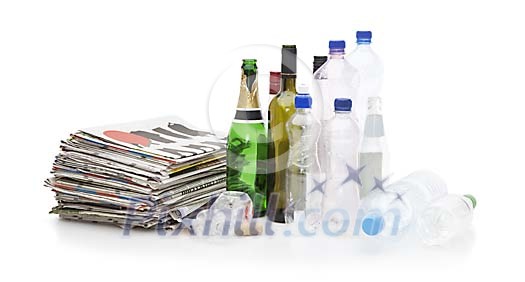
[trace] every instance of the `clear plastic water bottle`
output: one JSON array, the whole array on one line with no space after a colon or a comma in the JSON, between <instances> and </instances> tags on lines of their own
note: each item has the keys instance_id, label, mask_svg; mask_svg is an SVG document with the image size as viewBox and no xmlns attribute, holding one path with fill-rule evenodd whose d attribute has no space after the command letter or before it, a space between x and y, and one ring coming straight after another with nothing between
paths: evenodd
<instances>
[{"instance_id":1,"label":"clear plastic water bottle","mask_svg":"<svg viewBox=\"0 0 525 282\"><path fill-rule=\"evenodd\" d=\"M381 89L383 77L383 65L380 58L371 48L372 38L372 32L368 31L356 31L357 46L347 57L348 62L358 70L360 79L359 88L359 96L363 97L365 104L369 97L379 96ZM358 115L360 126L363 126L365 121L366 113L358 112Z\"/></svg>"},{"instance_id":2,"label":"clear plastic water bottle","mask_svg":"<svg viewBox=\"0 0 525 282\"><path fill-rule=\"evenodd\" d=\"M383 122L381 98L379 97L370 97L368 101L368 114L366 120L364 133L359 154L359 168L364 167L361 176L362 185L361 187L360 194L361 198L365 197L376 184L377 181L385 182L389 175L389 154L385 134Z\"/></svg>"},{"instance_id":3,"label":"clear plastic water bottle","mask_svg":"<svg viewBox=\"0 0 525 282\"><path fill-rule=\"evenodd\" d=\"M385 188L380 181L377 183L367 197L364 198L361 205L361 210L364 216L361 221L361 226L362 230L366 235L373 236L379 235L384 236L396 236L406 232L411 225L415 222L417 218L430 203L448 194L445 182L437 175L428 171L417 171L394 183Z\"/></svg>"},{"instance_id":4,"label":"clear plastic water bottle","mask_svg":"<svg viewBox=\"0 0 525 282\"><path fill-rule=\"evenodd\" d=\"M473 211L477 203L475 198L471 195L448 195L437 200L425 209L417 221L417 231L423 242L429 245L442 245L457 235L463 232L471 226L473 215Z\"/></svg>"},{"instance_id":5,"label":"clear plastic water bottle","mask_svg":"<svg viewBox=\"0 0 525 282\"><path fill-rule=\"evenodd\" d=\"M352 113L357 120L356 112L361 112L364 117L367 111L366 98L362 98L358 96L359 78L358 71L344 58L346 45L344 40L338 41L329 41L329 54L328 59L314 74L313 97L317 97L322 98L314 101L314 106L321 109L319 114L321 123L324 127L326 122L334 116L333 107L334 100L337 98L348 98L352 100L354 105ZM319 143L319 157L321 168L325 171L326 154L327 150L326 145L322 139Z\"/></svg>"},{"instance_id":6,"label":"clear plastic water bottle","mask_svg":"<svg viewBox=\"0 0 525 282\"><path fill-rule=\"evenodd\" d=\"M302 212L306 210L317 210L320 212L322 198L313 190L317 183L321 182L321 177L316 148L320 132L320 122L313 115L311 111L312 99L307 90L303 87L299 87L299 92L295 99L295 104L296 112L286 124L290 141L290 149L286 179L287 179L287 206L285 212L285 219L286 223L290 223L294 221L294 217L297 217L297 212Z\"/></svg>"},{"instance_id":7,"label":"clear plastic water bottle","mask_svg":"<svg viewBox=\"0 0 525 282\"><path fill-rule=\"evenodd\" d=\"M323 130L323 136L327 145L327 156L326 185L324 193L323 206L323 219L330 232L344 232L350 229L349 224L354 222L359 206L359 188L360 184L358 162L358 154L360 135L359 126L351 114L352 108L352 100L345 98L338 98L334 100L335 116L328 122Z\"/></svg>"}]
</instances>

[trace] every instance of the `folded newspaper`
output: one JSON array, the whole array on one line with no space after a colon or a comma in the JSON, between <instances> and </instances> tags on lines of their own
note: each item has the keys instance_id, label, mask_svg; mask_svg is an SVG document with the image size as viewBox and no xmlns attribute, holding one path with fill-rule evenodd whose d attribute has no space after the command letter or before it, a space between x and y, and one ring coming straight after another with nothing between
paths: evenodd
<instances>
[{"instance_id":1,"label":"folded newspaper","mask_svg":"<svg viewBox=\"0 0 525 282\"><path fill-rule=\"evenodd\" d=\"M61 143L60 152L56 158L51 172L53 176L45 181L45 186L51 188L56 194L57 205L50 213L57 214L62 218L82 221L110 223L125 227L138 227L149 228L154 226L175 227L184 217L205 205L213 198L225 190L226 171L225 162L225 140L217 138L210 132L199 130L176 117L171 117L124 124L84 129L77 132Z\"/></svg>"}]
</instances>

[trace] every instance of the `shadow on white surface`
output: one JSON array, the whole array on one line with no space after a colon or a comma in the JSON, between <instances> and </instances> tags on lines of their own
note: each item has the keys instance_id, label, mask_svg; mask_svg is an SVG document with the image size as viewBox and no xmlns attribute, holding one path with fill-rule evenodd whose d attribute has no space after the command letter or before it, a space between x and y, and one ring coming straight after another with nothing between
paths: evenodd
<instances>
[{"instance_id":1,"label":"shadow on white surface","mask_svg":"<svg viewBox=\"0 0 525 282\"><path fill-rule=\"evenodd\" d=\"M472 230L454 239L445 246L435 247L424 246L413 234L408 234L398 241L385 241L367 238L293 237L273 237L263 236L241 237L200 237L192 236L185 232L176 234L171 231L162 234L154 230L132 229L129 236L124 236L123 229L108 225L85 223L57 219L52 226L56 231L58 243L69 250L74 250L80 253L85 252L103 253L109 256L140 257L144 259L159 258L179 259L188 261L213 260L225 262L237 261L242 262L246 260L263 261L270 260L274 263L292 260L296 263L314 264L318 262L337 264L358 263L368 265L384 265L389 268L398 265L411 265L435 267L435 263L457 265L469 257L475 244L475 232Z\"/></svg>"}]
</instances>

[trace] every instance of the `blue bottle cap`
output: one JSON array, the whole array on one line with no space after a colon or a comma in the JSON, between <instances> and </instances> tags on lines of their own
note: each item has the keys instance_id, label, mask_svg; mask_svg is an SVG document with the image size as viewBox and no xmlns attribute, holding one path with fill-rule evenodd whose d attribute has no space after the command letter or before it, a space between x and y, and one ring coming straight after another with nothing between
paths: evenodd
<instances>
[{"instance_id":1,"label":"blue bottle cap","mask_svg":"<svg viewBox=\"0 0 525 282\"><path fill-rule=\"evenodd\" d=\"M350 112L352 107L352 100L347 98L336 98L334 101L334 105L335 111L337 111Z\"/></svg>"},{"instance_id":2,"label":"blue bottle cap","mask_svg":"<svg viewBox=\"0 0 525 282\"><path fill-rule=\"evenodd\" d=\"M357 31L356 34L357 43L371 43L372 36L372 32L370 31Z\"/></svg>"},{"instance_id":3,"label":"blue bottle cap","mask_svg":"<svg viewBox=\"0 0 525 282\"><path fill-rule=\"evenodd\" d=\"M377 235L383 230L384 226L384 220L382 216L378 215L368 215L363 219L362 224L362 229L364 233L370 236L375 236Z\"/></svg>"},{"instance_id":4,"label":"blue bottle cap","mask_svg":"<svg viewBox=\"0 0 525 282\"><path fill-rule=\"evenodd\" d=\"M306 109L311 108L312 103L312 99L310 95L307 93L299 93L299 94L295 96L295 108L298 109Z\"/></svg>"},{"instance_id":5,"label":"blue bottle cap","mask_svg":"<svg viewBox=\"0 0 525 282\"><path fill-rule=\"evenodd\" d=\"M343 40L332 40L330 41L329 42L329 49L344 50L346 46L345 41Z\"/></svg>"}]
</instances>

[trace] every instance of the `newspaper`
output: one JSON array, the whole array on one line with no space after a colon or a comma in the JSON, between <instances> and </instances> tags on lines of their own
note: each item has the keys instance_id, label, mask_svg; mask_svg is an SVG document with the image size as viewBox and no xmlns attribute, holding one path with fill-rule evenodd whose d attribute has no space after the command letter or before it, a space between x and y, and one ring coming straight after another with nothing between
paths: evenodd
<instances>
[{"instance_id":1,"label":"newspaper","mask_svg":"<svg viewBox=\"0 0 525 282\"><path fill-rule=\"evenodd\" d=\"M226 189L225 156L225 140L215 137L212 133L198 129L176 117L169 117L145 121L83 129L71 134L70 138L61 142L60 152L56 157L51 172L53 176L46 180L44 185L54 191L58 205L49 212L65 219L113 224L121 226L150 228L159 224L174 227L186 216L197 210Z\"/></svg>"}]
</instances>

